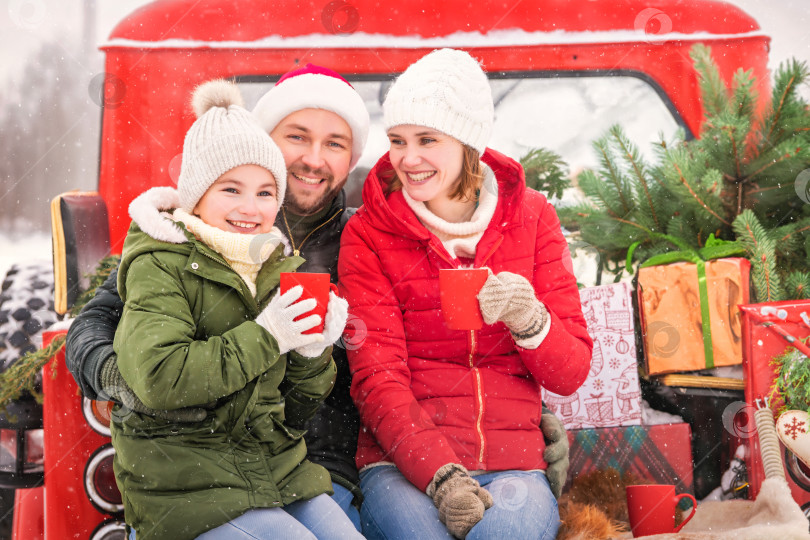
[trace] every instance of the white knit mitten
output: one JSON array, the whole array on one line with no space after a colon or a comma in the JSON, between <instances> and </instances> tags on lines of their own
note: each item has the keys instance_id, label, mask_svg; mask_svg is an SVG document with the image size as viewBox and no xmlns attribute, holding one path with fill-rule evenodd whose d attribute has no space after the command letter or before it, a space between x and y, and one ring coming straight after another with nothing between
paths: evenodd
<instances>
[{"instance_id":1,"label":"white knit mitten","mask_svg":"<svg viewBox=\"0 0 810 540\"><path fill-rule=\"evenodd\" d=\"M323 336L323 341L295 348L295 351L305 357L312 358L320 356L328 346L337 341L341 336L345 327L348 316L348 302L334 293L330 291L325 322Z\"/></svg>"},{"instance_id":2,"label":"white knit mitten","mask_svg":"<svg viewBox=\"0 0 810 540\"><path fill-rule=\"evenodd\" d=\"M548 332L550 320L546 306L536 298L533 287L527 279L520 275L508 272L501 272L497 274L490 274L478 295L479 304L484 321L488 324L493 324L498 321L503 322L509 329L517 345L527 349L536 349L542 342Z\"/></svg>"},{"instance_id":3,"label":"white knit mitten","mask_svg":"<svg viewBox=\"0 0 810 540\"><path fill-rule=\"evenodd\" d=\"M294 322L295 318L314 309L318 302L313 298L297 301L303 293L303 288L298 285L283 293L277 293L256 319L256 322L266 329L277 341L280 355L293 349L317 343L323 340L323 334L305 334L301 333L316 327L320 322L320 317L314 314Z\"/></svg>"}]
</instances>

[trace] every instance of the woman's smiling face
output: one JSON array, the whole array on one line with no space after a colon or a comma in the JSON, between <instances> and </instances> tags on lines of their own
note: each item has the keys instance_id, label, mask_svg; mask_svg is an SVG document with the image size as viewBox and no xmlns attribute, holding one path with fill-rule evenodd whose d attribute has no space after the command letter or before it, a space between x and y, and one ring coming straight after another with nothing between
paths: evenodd
<instances>
[{"instance_id":1,"label":"woman's smiling face","mask_svg":"<svg viewBox=\"0 0 810 540\"><path fill-rule=\"evenodd\" d=\"M413 125L397 125L388 130L390 145L389 156L393 167L405 190L412 199L423 202L451 199L449 194L453 192L462 172L464 149L462 143L450 136L431 128Z\"/></svg>"}]
</instances>

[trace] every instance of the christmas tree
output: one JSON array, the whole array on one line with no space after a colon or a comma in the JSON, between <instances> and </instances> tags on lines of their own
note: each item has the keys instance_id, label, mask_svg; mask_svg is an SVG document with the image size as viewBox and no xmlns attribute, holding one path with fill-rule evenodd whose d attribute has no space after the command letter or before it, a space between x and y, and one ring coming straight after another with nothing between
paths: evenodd
<instances>
[{"instance_id":1,"label":"christmas tree","mask_svg":"<svg viewBox=\"0 0 810 540\"><path fill-rule=\"evenodd\" d=\"M679 253L688 252L707 258L745 253L751 261L756 301L771 301L789 298L810 298L810 275L805 270L810 264L810 107L797 90L810 76L807 65L793 60L781 65L775 76L771 100L760 115L755 112L755 82L750 71L737 70L729 89L722 80L709 48L698 44L690 52L699 76L705 118L699 138L687 141L681 133L675 140L656 143L653 163L647 163L618 125L592 144L600 158L600 169L584 172L577 178L587 201L578 205L559 209L561 222L600 252L599 271L608 270L620 278L623 271L633 272L633 265L656 257L657 264L678 260Z\"/></svg>"}]
</instances>

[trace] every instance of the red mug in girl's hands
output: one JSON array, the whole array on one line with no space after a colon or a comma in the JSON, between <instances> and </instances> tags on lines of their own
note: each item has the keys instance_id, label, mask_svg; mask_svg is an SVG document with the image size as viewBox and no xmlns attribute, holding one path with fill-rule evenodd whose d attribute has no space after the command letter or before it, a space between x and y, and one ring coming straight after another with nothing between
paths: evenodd
<instances>
[{"instance_id":1,"label":"red mug in girl's hands","mask_svg":"<svg viewBox=\"0 0 810 540\"><path fill-rule=\"evenodd\" d=\"M297 285L301 285L304 289L299 301L310 298L315 298L317 302L316 308L294 319L299 320L313 314L319 315L322 321L315 327L302 333L305 334L315 334L322 333L324 329L325 317L327 311L330 290L337 294L337 287L330 282L330 274L326 273L282 272L280 275L280 292L283 293Z\"/></svg>"},{"instance_id":2,"label":"red mug in girl's hands","mask_svg":"<svg viewBox=\"0 0 810 540\"><path fill-rule=\"evenodd\" d=\"M479 329L483 326L483 322L477 297L489 274L489 268L461 268L457 269L439 269L439 282L440 298L442 314L448 328L458 330L474 330Z\"/></svg>"},{"instance_id":3,"label":"red mug in girl's hands","mask_svg":"<svg viewBox=\"0 0 810 540\"><path fill-rule=\"evenodd\" d=\"M626 493L629 519L633 536L637 538L650 535L677 532L694 516L697 504L695 498L689 494L676 495L675 485L635 485L626 487ZM691 512L676 529L675 520L676 507L682 498L689 498L692 502Z\"/></svg>"}]
</instances>

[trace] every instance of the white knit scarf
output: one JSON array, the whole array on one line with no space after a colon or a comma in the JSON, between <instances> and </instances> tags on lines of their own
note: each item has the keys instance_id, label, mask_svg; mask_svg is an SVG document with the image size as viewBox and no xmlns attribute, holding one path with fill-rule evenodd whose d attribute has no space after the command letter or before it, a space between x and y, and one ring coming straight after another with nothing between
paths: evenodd
<instances>
[{"instance_id":1,"label":"white knit scarf","mask_svg":"<svg viewBox=\"0 0 810 540\"><path fill-rule=\"evenodd\" d=\"M455 257L474 258L477 245L494 214L498 199L498 187L493 170L481 161L484 179L479 195L478 205L469 221L454 223L446 221L429 210L424 202L416 201L409 196L404 188L402 191L405 201L414 212L421 223L430 231L437 236L450 254Z\"/></svg>"},{"instance_id":2,"label":"white knit scarf","mask_svg":"<svg viewBox=\"0 0 810 540\"><path fill-rule=\"evenodd\" d=\"M173 218L177 221L181 221L192 234L215 251L220 254L245 282L252 294L256 295L256 280L259 270L281 241L282 235L280 230L274 226L269 233L257 235L228 232L207 224L199 218L181 209L176 209L173 214Z\"/></svg>"}]
</instances>

